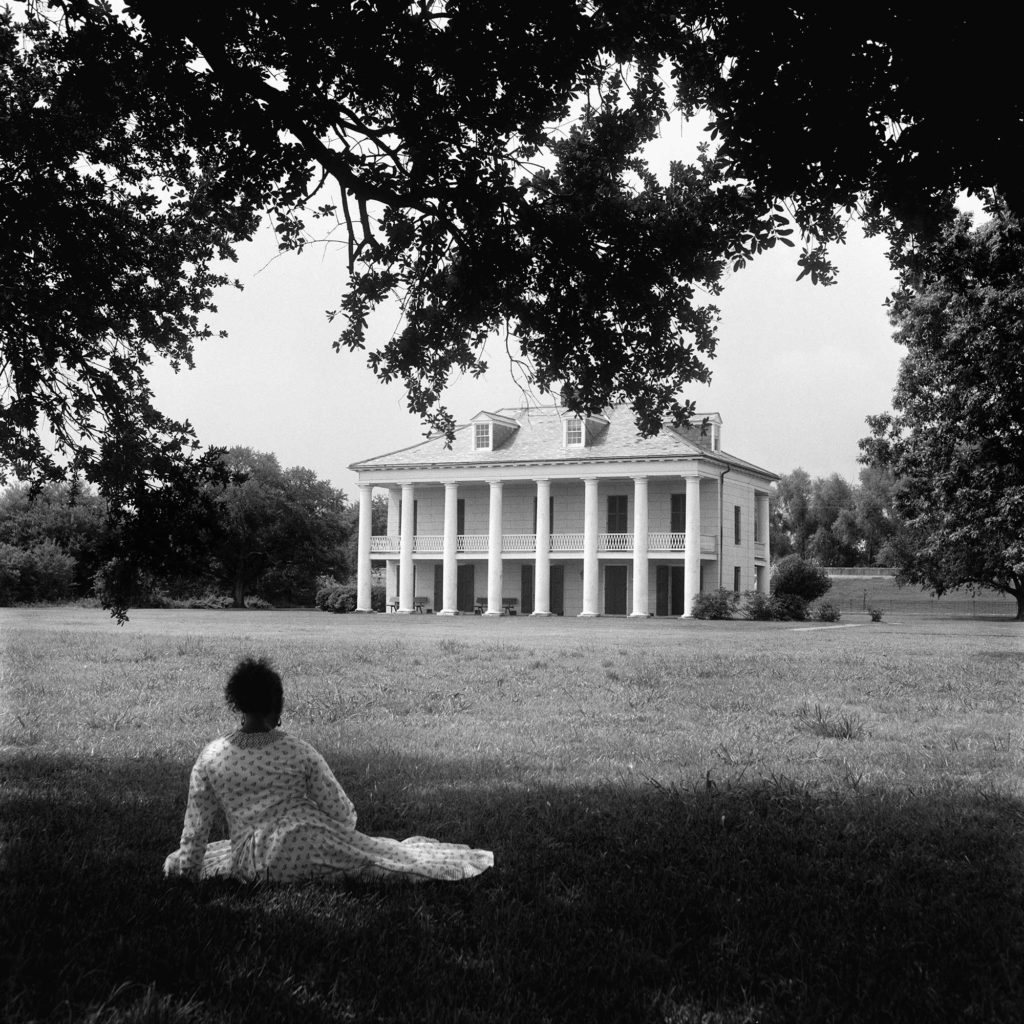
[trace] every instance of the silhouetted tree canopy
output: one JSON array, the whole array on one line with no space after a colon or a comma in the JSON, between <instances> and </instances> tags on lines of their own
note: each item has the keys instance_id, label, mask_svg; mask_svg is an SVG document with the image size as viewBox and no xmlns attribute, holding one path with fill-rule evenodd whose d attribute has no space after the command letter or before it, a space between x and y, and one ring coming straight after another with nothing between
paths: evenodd
<instances>
[{"instance_id":1,"label":"silhouetted tree canopy","mask_svg":"<svg viewBox=\"0 0 1024 1024\"><path fill-rule=\"evenodd\" d=\"M257 2L227 5L135 0L118 14L97 0L67 0L0 15L0 455L18 475L55 479L78 471L109 499L131 558L158 557L177 548L163 530L205 515L193 496L221 463L199 450L189 424L173 422L155 410L143 370L154 355L186 367L196 339L207 338L223 264L269 210L284 248L300 250L314 237L335 233L346 248L347 273L339 272L338 347L364 348L369 314L385 299L401 303L403 328L367 357L380 379L403 381L411 409L440 429L453 425L440 397L452 372L483 372L482 343L497 333L514 340L537 390L558 389L569 406L582 412L625 400L646 434L692 410L679 396L686 384L707 379L723 270L799 235L798 272L826 282L832 274L824 244L843 237L848 211L860 209L872 230L889 230L897 257L907 253L907 230L921 231L946 212L956 190L997 188L1016 204L1022 130L1009 33L993 33L981 8L927 22L901 5L869 4L847 12L815 4L637 1L622 4L561 0L382 4ZM660 180L639 156L673 106L711 111L714 147Z\"/></svg>"}]
</instances>

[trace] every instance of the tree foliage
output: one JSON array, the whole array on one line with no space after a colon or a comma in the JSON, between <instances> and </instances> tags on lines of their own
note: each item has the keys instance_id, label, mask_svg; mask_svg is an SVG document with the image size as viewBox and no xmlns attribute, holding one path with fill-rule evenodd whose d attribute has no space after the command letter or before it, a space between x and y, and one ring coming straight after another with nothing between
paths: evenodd
<instances>
[{"instance_id":1,"label":"tree foliage","mask_svg":"<svg viewBox=\"0 0 1024 1024\"><path fill-rule=\"evenodd\" d=\"M94 575L104 559L107 548L106 535L106 504L92 489L64 484L49 484L34 494L28 484L8 486L0 495L0 542L25 552L45 544L57 545L73 561L73 584L76 593L84 596L90 592Z\"/></svg>"},{"instance_id":2,"label":"tree foliage","mask_svg":"<svg viewBox=\"0 0 1024 1024\"><path fill-rule=\"evenodd\" d=\"M346 577L354 564L358 509L346 503L344 494L303 466L282 469L275 455L235 446L223 454L219 471L229 483L211 483L203 497L213 516L191 539L189 562L169 564L166 573L144 572L121 596L134 605L165 601L221 600L226 591L238 607L250 596L281 605L312 604L318 575L328 571ZM100 598L110 578L122 565L115 555L120 535L109 528L106 503L90 489L50 483L34 493L28 484L16 484L0 493L0 604L92 595L95 582ZM376 523L386 522L386 502L377 501L373 510Z\"/></svg>"},{"instance_id":3,"label":"tree foliage","mask_svg":"<svg viewBox=\"0 0 1024 1024\"><path fill-rule=\"evenodd\" d=\"M799 468L780 477L774 502L772 548L773 556L780 558L795 553L828 566L893 565L896 549L901 542L902 522L894 507L895 478L884 468L864 466L860 471L858 484L853 485L837 474L812 479L807 472Z\"/></svg>"},{"instance_id":4,"label":"tree foliage","mask_svg":"<svg viewBox=\"0 0 1024 1024\"><path fill-rule=\"evenodd\" d=\"M904 580L931 587L937 594L962 585L993 588L1016 597L1019 619L1024 619L1024 237L1019 220L1004 208L975 230L969 217L961 216L935 242L922 248L904 274L890 307L896 342L906 347L893 398L893 413L868 418L873 435L862 442L865 461L890 470L900 482L895 504L906 520L908 536L898 563Z\"/></svg>"},{"instance_id":5,"label":"tree foliage","mask_svg":"<svg viewBox=\"0 0 1024 1024\"><path fill-rule=\"evenodd\" d=\"M219 526L211 545L212 563L217 581L231 593L236 607L243 607L247 593L274 603L311 604L316 591L316 577L323 572L346 574L347 515L344 494L318 478L313 471L303 467L282 469L275 455L235 446L224 455L224 466L232 481L215 498L219 513Z\"/></svg>"},{"instance_id":6,"label":"tree foliage","mask_svg":"<svg viewBox=\"0 0 1024 1024\"><path fill-rule=\"evenodd\" d=\"M993 29L991 9L965 6L943 12L943 18L923 19L913 6L880 0L844 7L798 0L773 0L752 5L733 0L715 0L679 6L680 35L667 43L683 103L709 109L727 169L766 198L787 197L801 222L820 238L840 236L845 215L856 209L871 229L889 233L897 261L911 254L913 237L932 234L949 213L956 192L1001 193L1018 213L1024 213L1024 190L1017 170L1024 155L1024 99L1016 85L1015 43L1011 34Z\"/></svg>"},{"instance_id":7,"label":"tree foliage","mask_svg":"<svg viewBox=\"0 0 1024 1024\"><path fill-rule=\"evenodd\" d=\"M26 549L0 542L0 606L27 603L64 601L74 595L75 559L53 540L45 540Z\"/></svg>"}]
</instances>

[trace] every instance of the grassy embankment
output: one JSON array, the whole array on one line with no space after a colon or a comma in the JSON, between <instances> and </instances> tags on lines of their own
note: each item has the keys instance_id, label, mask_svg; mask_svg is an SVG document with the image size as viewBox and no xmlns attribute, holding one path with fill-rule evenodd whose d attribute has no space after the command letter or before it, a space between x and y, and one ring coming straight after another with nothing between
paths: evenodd
<instances>
[{"instance_id":1,"label":"grassy embankment","mask_svg":"<svg viewBox=\"0 0 1024 1024\"><path fill-rule=\"evenodd\" d=\"M2 813L0 817L0 971L5 1021L472 1021L1018 1021L1024 1002L1024 742L1020 628L1011 622L911 622L796 631L788 625L340 617L297 613L139 613L120 631L97 612L8 612L0 623ZM218 695L226 666L250 650L271 653L287 680L286 726L321 748L360 810L360 827L373 834L423 834L493 848L497 867L469 883L392 889L301 886L289 889L164 883L158 870L179 832L190 763L205 740L233 725Z\"/></svg>"}]
</instances>

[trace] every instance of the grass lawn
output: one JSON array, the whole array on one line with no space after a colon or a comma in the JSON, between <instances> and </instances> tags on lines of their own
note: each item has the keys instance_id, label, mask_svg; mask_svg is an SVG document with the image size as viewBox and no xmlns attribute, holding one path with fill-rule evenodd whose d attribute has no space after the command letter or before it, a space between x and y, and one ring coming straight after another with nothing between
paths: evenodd
<instances>
[{"instance_id":1,"label":"grass lawn","mask_svg":"<svg viewBox=\"0 0 1024 1024\"><path fill-rule=\"evenodd\" d=\"M845 611L838 626L726 622L336 616L313 612L137 611L123 629L94 609L0 610L0 1017L5 1021L163 1022L342 1021L646 1021L679 1024L851 1021L1021 1021L1024 1008L1024 627L1007 619L937 619L889 612L881 624ZM286 679L285 727L320 748L358 808L363 832L401 837L421 834L493 849L496 868L467 883L388 888L166 883L161 859L178 844L190 765L205 742L236 724L221 702L223 679L234 660L247 653L269 653Z\"/></svg>"}]
</instances>

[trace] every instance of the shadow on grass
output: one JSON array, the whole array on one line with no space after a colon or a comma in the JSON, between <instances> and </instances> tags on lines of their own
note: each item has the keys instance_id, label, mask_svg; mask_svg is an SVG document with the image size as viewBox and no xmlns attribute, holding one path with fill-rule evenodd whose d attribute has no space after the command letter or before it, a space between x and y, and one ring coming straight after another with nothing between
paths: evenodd
<instances>
[{"instance_id":1,"label":"shadow on grass","mask_svg":"<svg viewBox=\"0 0 1024 1024\"><path fill-rule=\"evenodd\" d=\"M403 887L339 886L254 887L164 883L159 870L179 831L189 767L155 760L100 761L28 756L1 762L4 1020L132 1021L663 1021L682 1022L1018 1020L1024 1000L1024 909L1021 854L1024 809L1018 801L981 793L809 792L786 780L686 791L647 785L517 787L503 782L494 765L382 761L369 776L334 760L370 834L429 835L493 848L497 867L473 882Z\"/></svg>"}]
</instances>

